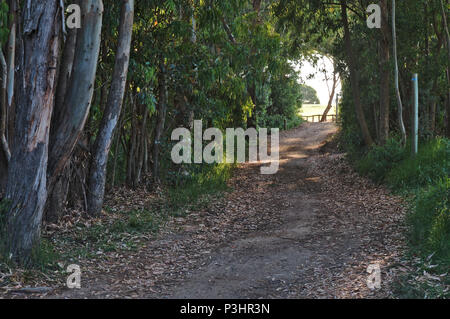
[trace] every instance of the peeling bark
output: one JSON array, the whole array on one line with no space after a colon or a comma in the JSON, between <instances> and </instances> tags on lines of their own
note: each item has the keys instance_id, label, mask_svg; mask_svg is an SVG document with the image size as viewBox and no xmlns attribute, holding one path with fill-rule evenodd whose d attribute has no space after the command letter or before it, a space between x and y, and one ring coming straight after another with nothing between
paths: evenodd
<instances>
[{"instance_id":1,"label":"peeling bark","mask_svg":"<svg viewBox=\"0 0 450 319\"><path fill-rule=\"evenodd\" d=\"M29 3L23 10L24 33L18 35L19 40L17 50L19 65L15 94L17 106L16 123L17 127L14 138L14 146L8 171L8 182L5 196L10 206L7 216L7 243L8 255L14 261L25 265L30 259L32 250L39 242L42 216L47 194L46 187L49 130L54 100L56 71L59 46L59 35L58 6L55 0L42 0Z\"/></svg>"},{"instance_id":2,"label":"peeling bark","mask_svg":"<svg viewBox=\"0 0 450 319\"><path fill-rule=\"evenodd\" d=\"M50 141L48 176L50 186L54 185L69 159L78 140L81 134L88 116L92 100L94 85L99 53L103 12L103 4L102 0L85 0L81 2L82 20L82 28L78 30L77 35L75 54L69 86L64 101L64 107L52 118L52 127Z\"/></svg>"},{"instance_id":3,"label":"peeling bark","mask_svg":"<svg viewBox=\"0 0 450 319\"><path fill-rule=\"evenodd\" d=\"M54 108L52 118L52 126L56 125L55 119L63 117L65 112L64 103L72 71L75 54L75 50L77 29L70 29L64 45L59 71L56 91ZM48 197L44 212L44 220L48 222L56 223L63 214L68 191L69 191L69 181L70 173L67 167L65 167L60 175L55 176L55 180L48 184Z\"/></svg>"},{"instance_id":4,"label":"peeling bark","mask_svg":"<svg viewBox=\"0 0 450 319\"><path fill-rule=\"evenodd\" d=\"M3 52L0 47L0 64L2 68L2 77L1 75L2 81L0 91L0 107L1 111L0 118L0 134L2 149L6 158L8 164L11 158L11 154L6 137L6 133L7 111L7 81L8 83L7 73L8 73L6 60L4 56Z\"/></svg>"},{"instance_id":5,"label":"peeling bark","mask_svg":"<svg viewBox=\"0 0 450 319\"><path fill-rule=\"evenodd\" d=\"M15 0L12 0L10 4L10 12L11 20L10 29L10 33L8 41L7 62L8 72L7 79L8 77L7 90L7 107L8 111L12 107L14 91L15 67L15 57L16 45L17 13L16 15L17 8L17 4Z\"/></svg>"}]
</instances>

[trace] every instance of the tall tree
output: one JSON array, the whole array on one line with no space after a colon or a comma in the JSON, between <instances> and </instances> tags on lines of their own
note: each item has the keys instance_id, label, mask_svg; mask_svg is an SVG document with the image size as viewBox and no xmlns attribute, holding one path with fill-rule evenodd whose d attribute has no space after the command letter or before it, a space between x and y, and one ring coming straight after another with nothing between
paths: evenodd
<instances>
[{"instance_id":1,"label":"tall tree","mask_svg":"<svg viewBox=\"0 0 450 319\"><path fill-rule=\"evenodd\" d=\"M0 133L1 143L2 149L6 157L7 162L9 162L11 155L8 143L6 137L7 110L7 88L8 76L7 78L8 70L6 60L2 50L0 49L0 63L2 71L1 79L2 79L0 91L0 107L1 111L0 116Z\"/></svg>"},{"instance_id":2,"label":"tall tree","mask_svg":"<svg viewBox=\"0 0 450 319\"><path fill-rule=\"evenodd\" d=\"M397 46L396 23L396 4L395 0L392 0L392 29L393 47L394 63L395 85L396 95L398 106L398 117L399 125L402 137L402 143L405 144L406 142L406 132L404 123L403 118L403 108L402 103L399 86L399 72L398 67Z\"/></svg>"},{"instance_id":3,"label":"tall tree","mask_svg":"<svg viewBox=\"0 0 450 319\"><path fill-rule=\"evenodd\" d=\"M106 178L106 170L109 152L117 123L119 119L122 107L127 77L130 55L130 49L132 36L134 13L134 0L122 0L121 14L119 26L118 45L116 54L113 78L107 102L102 121L94 146L91 163L90 172L90 176L88 182L88 211L90 215L98 215L101 211L104 197Z\"/></svg>"},{"instance_id":4,"label":"tall tree","mask_svg":"<svg viewBox=\"0 0 450 319\"><path fill-rule=\"evenodd\" d=\"M331 90L330 89L328 83L328 78L326 68L324 68L324 70L325 78L328 89L329 94L329 98L327 106L322 115L321 122L325 122L329 111L330 111L332 107L332 103L334 99L335 93L338 83L338 76L336 68L336 63L334 59L330 58L332 62L333 66L333 74Z\"/></svg>"},{"instance_id":5,"label":"tall tree","mask_svg":"<svg viewBox=\"0 0 450 319\"><path fill-rule=\"evenodd\" d=\"M10 206L7 216L6 226L8 256L14 261L26 264L30 259L32 250L39 242L42 215L47 193L46 188L46 182L49 130L54 100L57 60L59 53L59 33L60 24L58 12L59 4L53 0L42 0L40 1L29 1L23 6L21 21L23 29L18 35L17 53L19 62L17 74L16 97L16 126L13 149L10 164L8 168L8 182L5 197Z\"/></svg>"},{"instance_id":6,"label":"tall tree","mask_svg":"<svg viewBox=\"0 0 450 319\"><path fill-rule=\"evenodd\" d=\"M157 121L154 132L153 159L153 174L155 182L159 182L160 178L160 174L159 169L160 165L159 161L160 147L162 134L165 126L166 117L168 100L168 91L167 70L164 64L164 59L160 59L162 60L160 64L158 77L159 93L157 112Z\"/></svg>"},{"instance_id":7,"label":"tall tree","mask_svg":"<svg viewBox=\"0 0 450 319\"><path fill-rule=\"evenodd\" d=\"M379 61L380 75L380 106L379 129L379 141L382 145L386 142L389 136L389 121L390 99L390 63L389 38L388 9L387 0L382 0L380 3L382 18L379 39Z\"/></svg>"},{"instance_id":8,"label":"tall tree","mask_svg":"<svg viewBox=\"0 0 450 319\"><path fill-rule=\"evenodd\" d=\"M100 48L101 33L103 12L103 4L102 0L81 0L82 23L82 27L77 33L76 47L72 70L68 88L62 105L57 106L62 108L55 109L55 114L52 120L52 126L50 140L50 151L48 175L50 189L54 185L70 157L84 127L91 105L94 88L94 83L97 67Z\"/></svg>"},{"instance_id":9,"label":"tall tree","mask_svg":"<svg viewBox=\"0 0 450 319\"><path fill-rule=\"evenodd\" d=\"M352 90L354 102L355 109L357 117L364 140L366 145L369 146L373 144L373 140L367 125L365 117L363 108L361 102L361 94L359 80L359 73L358 68L356 64L357 58L354 53L351 38L349 27L348 17L347 12L347 0L341 0L341 9L342 21L344 29L344 41L346 53L347 61L350 71L350 79Z\"/></svg>"},{"instance_id":10,"label":"tall tree","mask_svg":"<svg viewBox=\"0 0 450 319\"><path fill-rule=\"evenodd\" d=\"M447 96L446 100L447 122L447 136L450 137L450 35L448 26L447 21L447 17L445 8L443 0L440 1L441 8L441 12L443 20L444 29L446 42L447 46L447 58L448 56L447 63L446 71L447 83Z\"/></svg>"}]
</instances>

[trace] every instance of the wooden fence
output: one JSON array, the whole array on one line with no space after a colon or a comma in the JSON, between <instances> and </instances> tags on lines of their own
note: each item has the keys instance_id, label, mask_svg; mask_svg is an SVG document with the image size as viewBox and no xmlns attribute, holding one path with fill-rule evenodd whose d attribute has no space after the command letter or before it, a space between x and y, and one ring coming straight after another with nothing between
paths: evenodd
<instances>
[{"instance_id":1,"label":"wooden fence","mask_svg":"<svg viewBox=\"0 0 450 319\"><path fill-rule=\"evenodd\" d=\"M303 119L309 122L320 122L321 119L323 115L321 114L317 115L314 115L302 116ZM327 115L326 118L326 120L327 122L330 116L332 122L336 122L336 115ZM317 117L317 121L315 120Z\"/></svg>"}]
</instances>

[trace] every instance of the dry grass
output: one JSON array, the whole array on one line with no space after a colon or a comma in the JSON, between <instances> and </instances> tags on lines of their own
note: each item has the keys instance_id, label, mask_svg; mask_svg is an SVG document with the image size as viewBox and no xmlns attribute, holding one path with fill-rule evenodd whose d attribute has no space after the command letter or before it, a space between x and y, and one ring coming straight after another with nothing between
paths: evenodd
<instances>
[{"instance_id":1,"label":"dry grass","mask_svg":"<svg viewBox=\"0 0 450 319\"><path fill-rule=\"evenodd\" d=\"M300 115L303 116L307 116L323 114L324 111L326 107L326 105L314 104L304 104L301 109L300 111ZM336 109L334 105L329 112L328 115L335 115L336 113Z\"/></svg>"}]
</instances>

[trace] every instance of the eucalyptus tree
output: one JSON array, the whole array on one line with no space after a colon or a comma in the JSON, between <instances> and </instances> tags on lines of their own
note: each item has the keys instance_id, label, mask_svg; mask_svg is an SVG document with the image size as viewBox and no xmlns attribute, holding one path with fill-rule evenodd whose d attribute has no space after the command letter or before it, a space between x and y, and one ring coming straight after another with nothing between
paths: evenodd
<instances>
[{"instance_id":1,"label":"eucalyptus tree","mask_svg":"<svg viewBox=\"0 0 450 319\"><path fill-rule=\"evenodd\" d=\"M112 82L105 110L103 114L103 118L97 135L93 150L90 168L90 173L88 183L88 210L91 215L98 215L102 209L106 179L106 170L108 158L114 132L120 116L127 80L128 68L130 56L130 49L132 36L134 16L134 0L121 0L121 13L119 25L118 44L115 59L115 63Z\"/></svg>"},{"instance_id":2,"label":"eucalyptus tree","mask_svg":"<svg viewBox=\"0 0 450 319\"><path fill-rule=\"evenodd\" d=\"M11 158L8 168L8 180L5 197L9 207L6 217L6 236L7 256L14 261L22 263L29 262L33 248L39 243L42 216L47 194L47 178L48 144L50 124L53 107L56 84L57 63L59 52L59 37L61 24L58 13L59 6L55 0L43 0L38 2L29 2L23 5L20 22L23 29L17 34L18 38L16 54L19 62L15 89L16 109L16 121Z\"/></svg>"},{"instance_id":3,"label":"eucalyptus tree","mask_svg":"<svg viewBox=\"0 0 450 319\"><path fill-rule=\"evenodd\" d=\"M400 130L402 138L402 143L405 144L406 142L406 132L403 120L403 108L399 85L398 57L397 56L397 45L396 22L396 4L395 0L392 0L392 27L393 49L394 66L395 82L395 87L396 95L398 106L398 118Z\"/></svg>"}]
</instances>

